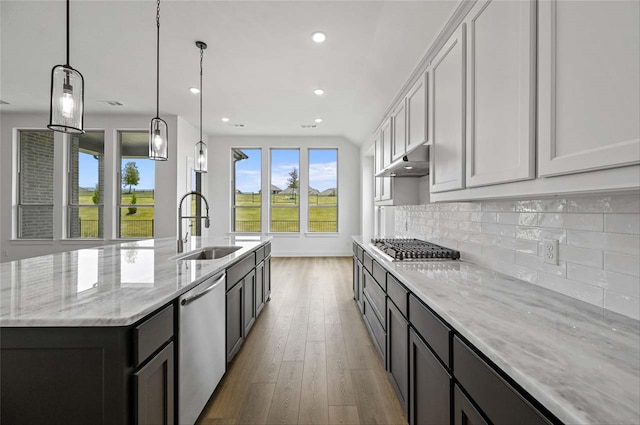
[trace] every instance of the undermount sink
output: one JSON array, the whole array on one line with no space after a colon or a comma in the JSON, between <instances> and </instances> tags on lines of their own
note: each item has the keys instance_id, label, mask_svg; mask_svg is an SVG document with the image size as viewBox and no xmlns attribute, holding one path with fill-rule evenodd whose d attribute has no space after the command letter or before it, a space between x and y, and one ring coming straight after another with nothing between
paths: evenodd
<instances>
[{"instance_id":1,"label":"undermount sink","mask_svg":"<svg viewBox=\"0 0 640 425\"><path fill-rule=\"evenodd\" d=\"M177 258L177 260L210 260L222 258L227 256L242 248L239 246L224 246L222 247L208 247L199 249L188 253L182 256Z\"/></svg>"}]
</instances>

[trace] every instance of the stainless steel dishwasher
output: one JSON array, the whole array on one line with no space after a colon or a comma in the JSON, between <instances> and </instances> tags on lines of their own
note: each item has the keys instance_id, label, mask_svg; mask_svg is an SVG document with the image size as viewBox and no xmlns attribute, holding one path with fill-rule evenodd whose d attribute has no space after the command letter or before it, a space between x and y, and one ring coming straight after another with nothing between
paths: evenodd
<instances>
[{"instance_id":1,"label":"stainless steel dishwasher","mask_svg":"<svg viewBox=\"0 0 640 425\"><path fill-rule=\"evenodd\" d=\"M225 286L226 276L224 272L206 280L179 298L179 395L178 404L180 425L194 424L225 372L226 366L225 339Z\"/></svg>"}]
</instances>

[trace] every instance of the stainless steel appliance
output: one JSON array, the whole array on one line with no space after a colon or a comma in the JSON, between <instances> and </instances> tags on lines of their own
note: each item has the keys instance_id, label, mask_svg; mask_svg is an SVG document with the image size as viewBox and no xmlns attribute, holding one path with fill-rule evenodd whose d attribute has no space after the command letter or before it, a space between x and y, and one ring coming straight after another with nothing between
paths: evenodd
<instances>
[{"instance_id":1,"label":"stainless steel appliance","mask_svg":"<svg viewBox=\"0 0 640 425\"><path fill-rule=\"evenodd\" d=\"M371 241L372 247L392 261L417 261L440 260L457 260L461 257L459 251L450 249L439 245L417 239L407 238L376 238Z\"/></svg>"},{"instance_id":2,"label":"stainless steel appliance","mask_svg":"<svg viewBox=\"0 0 640 425\"><path fill-rule=\"evenodd\" d=\"M179 324L179 423L183 425L194 424L225 372L226 366L225 339L225 286L226 276L224 272L206 280L179 298Z\"/></svg>"}]
</instances>

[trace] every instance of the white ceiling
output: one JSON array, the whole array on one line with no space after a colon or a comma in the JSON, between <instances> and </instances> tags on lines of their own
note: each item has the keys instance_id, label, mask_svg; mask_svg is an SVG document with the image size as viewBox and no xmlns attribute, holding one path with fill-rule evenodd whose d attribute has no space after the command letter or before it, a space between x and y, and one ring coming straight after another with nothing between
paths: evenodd
<instances>
[{"instance_id":1,"label":"white ceiling","mask_svg":"<svg viewBox=\"0 0 640 425\"><path fill-rule=\"evenodd\" d=\"M204 40L210 47L205 51L204 98L204 132L209 134L260 135L340 135L361 144L371 133L394 98L456 6L457 0L436 1L164 1L161 5L161 114L177 114L198 126L198 96L190 93L187 88L198 85L199 53L193 42ZM71 2L71 65L84 74L86 112L91 113L155 113L155 1L86 1ZM2 107L3 111L48 111L51 67L65 61L64 29L65 9L63 1L11 1L1 0L0 99L11 103ZM311 41L310 34L319 30L327 33L327 41L321 45ZM312 124L318 116L324 120L316 129L302 129L300 124ZM122 108L98 104L99 100L117 100L123 103ZM319 97L312 93L315 88L325 89L325 96ZM233 128L234 123L246 124L244 129ZM228 125L221 122L220 117L230 117Z\"/></svg>"}]
</instances>

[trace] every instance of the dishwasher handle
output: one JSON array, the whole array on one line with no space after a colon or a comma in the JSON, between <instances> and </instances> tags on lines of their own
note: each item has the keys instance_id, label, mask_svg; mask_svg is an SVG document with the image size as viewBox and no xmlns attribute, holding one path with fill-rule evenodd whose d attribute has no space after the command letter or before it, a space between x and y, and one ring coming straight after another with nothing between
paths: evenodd
<instances>
[{"instance_id":1,"label":"dishwasher handle","mask_svg":"<svg viewBox=\"0 0 640 425\"><path fill-rule=\"evenodd\" d=\"M192 302L205 295L217 287L217 286L225 281L226 275L224 272L219 278L214 281L214 283L209 286L205 289L198 293L188 297L184 298L180 301L181 306L184 306Z\"/></svg>"}]
</instances>

